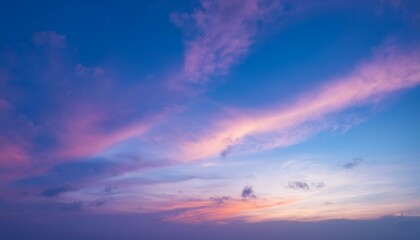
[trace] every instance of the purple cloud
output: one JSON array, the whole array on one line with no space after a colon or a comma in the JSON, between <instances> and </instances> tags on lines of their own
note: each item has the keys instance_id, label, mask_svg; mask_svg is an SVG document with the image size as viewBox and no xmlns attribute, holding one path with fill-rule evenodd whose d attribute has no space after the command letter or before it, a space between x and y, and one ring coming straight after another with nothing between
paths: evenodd
<instances>
[{"instance_id":1,"label":"purple cloud","mask_svg":"<svg viewBox=\"0 0 420 240\"><path fill-rule=\"evenodd\" d=\"M256 194L255 196L252 186L245 186L243 190L242 191L241 195L243 199L256 198Z\"/></svg>"},{"instance_id":2,"label":"purple cloud","mask_svg":"<svg viewBox=\"0 0 420 240\"><path fill-rule=\"evenodd\" d=\"M46 189L47 190L42 191L40 195L46 197L54 197L58 196L63 193L66 192L71 191L76 189L71 185L69 184L63 184L63 185Z\"/></svg>"},{"instance_id":3,"label":"purple cloud","mask_svg":"<svg viewBox=\"0 0 420 240\"><path fill-rule=\"evenodd\" d=\"M44 31L42 32L36 32L33 36L33 42L38 46L45 46L53 48L60 48L65 47L65 44L66 36L59 34L54 31Z\"/></svg>"},{"instance_id":4,"label":"purple cloud","mask_svg":"<svg viewBox=\"0 0 420 240\"><path fill-rule=\"evenodd\" d=\"M293 181L288 184L288 187L292 189L299 190L309 191L310 189L309 185L307 183L300 181Z\"/></svg>"},{"instance_id":5,"label":"purple cloud","mask_svg":"<svg viewBox=\"0 0 420 240\"><path fill-rule=\"evenodd\" d=\"M209 77L226 73L230 67L248 52L258 31L257 24L262 21L267 21L276 10L281 10L275 1L259 0L242 0L226 1L222 0L212 1L203 0L200 7L194 10L193 14L177 13L172 13L171 18L172 22L177 26L183 29L186 34L191 37L185 41L186 51L185 49L183 78L190 82L197 83L205 83Z\"/></svg>"}]
</instances>

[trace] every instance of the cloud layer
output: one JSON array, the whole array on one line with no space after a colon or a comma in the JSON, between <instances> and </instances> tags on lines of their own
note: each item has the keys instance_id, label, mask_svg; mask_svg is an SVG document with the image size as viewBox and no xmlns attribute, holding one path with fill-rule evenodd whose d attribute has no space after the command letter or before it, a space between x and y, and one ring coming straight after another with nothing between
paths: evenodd
<instances>
[{"instance_id":1,"label":"cloud layer","mask_svg":"<svg viewBox=\"0 0 420 240\"><path fill-rule=\"evenodd\" d=\"M324 85L305 94L289 104L282 104L267 110L233 110L230 117L218 119L213 123L213 127L205 130L193 141L183 143L185 159L194 160L218 156L219 154L226 155L227 149L239 149L246 152L287 146L303 141L321 130L332 128L331 120L333 115L354 107L377 103L386 99L388 95L398 91L414 87L420 84L420 52L416 49L409 51L400 51L394 47L385 46L375 54L372 59L361 64L346 76L335 79Z\"/></svg>"}]
</instances>

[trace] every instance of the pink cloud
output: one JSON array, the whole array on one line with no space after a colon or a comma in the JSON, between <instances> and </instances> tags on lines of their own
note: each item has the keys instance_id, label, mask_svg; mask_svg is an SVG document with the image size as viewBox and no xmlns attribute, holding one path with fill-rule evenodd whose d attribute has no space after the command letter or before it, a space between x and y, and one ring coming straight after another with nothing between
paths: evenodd
<instances>
[{"instance_id":1,"label":"pink cloud","mask_svg":"<svg viewBox=\"0 0 420 240\"><path fill-rule=\"evenodd\" d=\"M222 0L212 1L202 0L200 8L196 9L192 14L181 14L175 13L171 15L172 22L179 27L183 28L186 33L194 32L194 36L185 42L186 47L184 61L183 78L194 83L202 83L206 82L207 78L213 75L223 74L239 59L247 53L257 33L257 23L269 19L270 15L281 9L277 3L273 1L259 0L244 0L224 1Z\"/></svg>"},{"instance_id":2,"label":"pink cloud","mask_svg":"<svg viewBox=\"0 0 420 240\"><path fill-rule=\"evenodd\" d=\"M232 199L229 198L222 201L221 202L213 199L205 200L190 200L170 203L166 203L159 211L175 210L179 210L179 213L170 216L166 218L167 221L187 223L218 222L220 223L227 222L237 219L244 221L252 221L260 215L264 215L264 212L270 211L270 209L285 206L294 203L296 199L269 199L271 200L261 199L248 200Z\"/></svg>"},{"instance_id":3,"label":"pink cloud","mask_svg":"<svg viewBox=\"0 0 420 240\"><path fill-rule=\"evenodd\" d=\"M65 42L66 36L59 34L54 31L45 31L41 32L36 32L33 36L33 41L36 45L41 46L46 46L54 48L60 48L65 47Z\"/></svg>"},{"instance_id":4,"label":"pink cloud","mask_svg":"<svg viewBox=\"0 0 420 240\"><path fill-rule=\"evenodd\" d=\"M378 102L386 98L388 94L401 90L414 87L420 84L420 53L418 49L409 53L402 53L391 47L384 48L370 61L359 65L353 72L348 75L334 80L320 88L309 92L292 103L264 111L256 111L250 110L244 111L238 110L233 112L234 116L230 118L220 119L215 122L212 128L199 135L193 140L180 143L184 159L189 160L200 159L217 156L227 149L238 148L244 150L266 149L290 145L304 140L321 130L331 127L328 117L345 109L360 105Z\"/></svg>"},{"instance_id":5,"label":"pink cloud","mask_svg":"<svg viewBox=\"0 0 420 240\"><path fill-rule=\"evenodd\" d=\"M0 99L0 110L6 110L10 108L10 105L7 101Z\"/></svg>"},{"instance_id":6,"label":"pink cloud","mask_svg":"<svg viewBox=\"0 0 420 240\"><path fill-rule=\"evenodd\" d=\"M1 135L0 137L0 161L1 167L11 167L15 166L24 165L28 163L29 158L26 152L26 151L21 145L11 142L3 137Z\"/></svg>"},{"instance_id":7,"label":"pink cloud","mask_svg":"<svg viewBox=\"0 0 420 240\"><path fill-rule=\"evenodd\" d=\"M30 168L31 164L30 162L31 158L29 150L30 150L30 145L27 139L14 133L12 135L0 134L0 180L9 180L24 176Z\"/></svg>"},{"instance_id":8,"label":"pink cloud","mask_svg":"<svg viewBox=\"0 0 420 240\"><path fill-rule=\"evenodd\" d=\"M54 150L55 155L65 159L90 156L101 152L121 142L132 138L139 137L155 126L165 119L166 111L165 113L147 117L144 118L125 125L112 128L105 128L101 126L111 119L112 112L102 112L98 109L87 107L85 108L79 108L76 113L64 120L63 127L58 129L57 130L56 134L61 144L59 148Z\"/></svg>"},{"instance_id":9,"label":"pink cloud","mask_svg":"<svg viewBox=\"0 0 420 240\"><path fill-rule=\"evenodd\" d=\"M0 172L10 171L15 178L22 177L22 171L27 168L26 175L36 175L46 171L56 164L61 162L78 160L101 153L122 142L136 138L140 138L151 129L166 120L176 107L172 101L175 97L157 81L152 82L132 81L120 78L112 67L105 68L100 66L86 66L71 60L72 52L66 48L66 37L53 31L36 32L31 39L35 45L42 48L42 51L30 52L24 51L19 60L28 64L14 66L0 69L1 81L6 81L9 75L19 80L19 76L13 76L15 70L31 76L24 80L31 84L13 84L19 81L2 84L0 100ZM41 97L33 97L34 89L26 86L35 86ZM31 109L26 113L26 108ZM12 65L13 61L7 61Z\"/></svg>"}]
</instances>

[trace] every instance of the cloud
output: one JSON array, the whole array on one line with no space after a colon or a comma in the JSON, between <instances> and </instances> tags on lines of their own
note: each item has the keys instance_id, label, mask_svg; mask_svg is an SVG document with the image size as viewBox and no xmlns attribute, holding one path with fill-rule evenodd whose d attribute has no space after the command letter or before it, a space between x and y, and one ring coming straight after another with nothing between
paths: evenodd
<instances>
[{"instance_id":1,"label":"cloud","mask_svg":"<svg viewBox=\"0 0 420 240\"><path fill-rule=\"evenodd\" d=\"M99 67L87 67L79 63L78 65L77 63L75 70L76 74L82 77L98 77L103 76L105 71L103 68Z\"/></svg>"},{"instance_id":2,"label":"cloud","mask_svg":"<svg viewBox=\"0 0 420 240\"><path fill-rule=\"evenodd\" d=\"M222 204L231 199L229 196L224 196L220 197L211 197L210 200L211 200L218 204Z\"/></svg>"},{"instance_id":3,"label":"cloud","mask_svg":"<svg viewBox=\"0 0 420 240\"><path fill-rule=\"evenodd\" d=\"M325 183L323 182L312 182L309 184L303 181L293 181L288 183L287 187L291 189L297 190L301 190L308 191L316 189L321 189L325 187Z\"/></svg>"},{"instance_id":4,"label":"cloud","mask_svg":"<svg viewBox=\"0 0 420 240\"><path fill-rule=\"evenodd\" d=\"M191 160L203 159L216 156L228 149L235 148L236 152L256 151L292 145L303 141L323 130L336 128L337 124L333 119L341 117L341 123L345 114L338 115L344 111L355 107L378 103L386 98L390 94L406 89L413 88L420 84L420 50L416 48L404 51L392 46L382 46L371 60L362 63L346 76L337 78L287 104L282 104L267 110L230 110L227 116L219 117L210 126L197 133L193 141L184 140L181 145L184 159ZM359 123L359 121L350 120L346 127Z\"/></svg>"},{"instance_id":5,"label":"cloud","mask_svg":"<svg viewBox=\"0 0 420 240\"><path fill-rule=\"evenodd\" d=\"M72 211L81 211L83 208L83 202L79 200L71 202L58 202L50 204L45 208L47 209L53 210Z\"/></svg>"},{"instance_id":6,"label":"cloud","mask_svg":"<svg viewBox=\"0 0 420 240\"><path fill-rule=\"evenodd\" d=\"M275 1L267 0L233 0L229 1L219 0L214 1L202 0L199 8L195 9L193 13L189 14L183 13L172 13L171 18L172 22L178 27L182 28L187 35L192 36L185 41L186 51L185 49L183 76L187 81L195 83L205 83L209 77L226 73L231 66L247 53L258 31L257 26L259 22L268 20L276 11L281 9Z\"/></svg>"},{"instance_id":7,"label":"cloud","mask_svg":"<svg viewBox=\"0 0 420 240\"><path fill-rule=\"evenodd\" d=\"M15 143L10 141L10 139L7 140L0 136L0 162L2 166L2 167L11 166L22 165L26 164L29 158L26 151L20 143L18 142Z\"/></svg>"},{"instance_id":8,"label":"cloud","mask_svg":"<svg viewBox=\"0 0 420 240\"><path fill-rule=\"evenodd\" d=\"M325 183L323 182L312 182L311 185L312 187L317 189L324 188L325 187Z\"/></svg>"},{"instance_id":9,"label":"cloud","mask_svg":"<svg viewBox=\"0 0 420 240\"><path fill-rule=\"evenodd\" d=\"M168 164L167 162L159 161L154 161L144 160L140 158L136 158L124 156L114 156L116 157L104 158L80 159L54 165L45 173L35 176L27 177L16 181L16 184L20 186L42 186L60 182L83 183L96 180L120 175L127 172L136 171L142 169L159 167ZM107 186L104 191L111 192L115 187L111 186Z\"/></svg>"},{"instance_id":10,"label":"cloud","mask_svg":"<svg viewBox=\"0 0 420 240\"><path fill-rule=\"evenodd\" d=\"M268 200L255 198L254 201L243 201L243 199L236 199L228 198L223 200L223 202L217 201L213 199L206 200L204 199L174 200L171 202L166 204L160 208L160 211L165 211L169 213L169 216L165 217L165 220L173 222L190 223L216 222L223 223L234 221L254 221L261 212L262 211L270 211L270 209L275 209L276 207L283 206L293 203L293 200L281 199L274 199Z\"/></svg>"},{"instance_id":11,"label":"cloud","mask_svg":"<svg viewBox=\"0 0 420 240\"><path fill-rule=\"evenodd\" d=\"M310 189L309 185L307 183L299 181L292 181L294 182L289 182L288 187L292 189L299 190L309 191Z\"/></svg>"},{"instance_id":12,"label":"cloud","mask_svg":"<svg viewBox=\"0 0 420 240\"><path fill-rule=\"evenodd\" d=\"M105 186L103 190L105 192L103 193L110 194L115 190L118 188L116 186L108 185L106 186Z\"/></svg>"},{"instance_id":13,"label":"cloud","mask_svg":"<svg viewBox=\"0 0 420 240\"><path fill-rule=\"evenodd\" d=\"M55 187L49 188L41 192L40 195L46 197L56 197L63 193L75 190L75 189L72 185L68 184L63 184L63 185Z\"/></svg>"},{"instance_id":14,"label":"cloud","mask_svg":"<svg viewBox=\"0 0 420 240\"><path fill-rule=\"evenodd\" d=\"M60 48L65 47L65 44L66 36L59 34L54 31L44 31L42 32L37 32L33 34L33 38L32 38L34 43L39 46L47 46L53 48Z\"/></svg>"},{"instance_id":15,"label":"cloud","mask_svg":"<svg viewBox=\"0 0 420 240\"><path fill-rule=\"evenodd\" d=\"M3 77L0 83L0 170L2 179L17 179L23 177L28 178L27 172L37 175L48 172L52 167L65 162L89 158L126 141L137 141L150 130L168 119L168 116L179 110L171 100L169 92L163 99L160 94L167 91L160 83L146 83L137 79L119 78L111 62L107 68L100 66L87 66L79 62L72 49L66 47L66 36L53 31L33 33L32 41L35 46L43 49L30 47L13 49L13 59L0 55L1 61L5 63L0 69L0 76L10 76L13 80L3 84Z\"/></svg>"},{"instance_id":16,"label":"cloud","mask_svg":"<svg viewBox=\"0 0 420 240\"><path fill-rule=\"evenodd\" d=\"M36 176L32 176L17 180L15 184L22 186L41 186L48 185L59 182L69 182L78 183L90 180L102 178L106 176L111 176L112 174L116 174L122 171L123 165L117 165L117 164L105 159L90 159L92 160L78 161L73 161L55 165L51 168L45 173Z\"/></svg>"},{"instance_id":17,"label":"cloud","mask_svg":"<svg viewBox=\"0 0 420 240\"><path fill-rule=\"evenodd\" d=\"M113 200L113 198L111 197L103 197L91 202L90 205L90 206L99 207L104 205Z\"/></svg>"},{"instance_id":18,"label":"cloud","mask_svg":"<svg viewBox=\"0 0 420 240\"><path fill-rule=\"evenodd\" d=\"M132 123L128 123L123 126L117 125L117 127L109 129L102 125L108 121L112 121L111 113L108 109L103 112L99 109L92 108L88 106L79 106L78 110L70 117L63 119L63 123L61 131L57 133L57 137L62 146L54 150L54 154L58 157L63 158L72 158L87 157L95 153L103 151L120 142L136 137L140 136L164 120L168 112L166 112L152 116L145 117Z\"/></svg>"},{"instance_id":19,"label":"cloud","mask_svg":"<svg viewBox=\"0 0 420 240\"><path fill-rule=\"evenodd\" d=\"M224 158L225 158L233 151L234 145L228 145L220 154L221 157Z\"/></svg>"},{"instance_id":20,"label":"cloud","mask_svg":"<svg viewBox=\"0 0 420 240\"><path fill-rule=\"evenodd\" d=\"M256 198L256 194L255 196L252 186L245 186L243 190L242 191L241 196L243 199L247 199L251 198L252 199Z\"/></svg>"},{"instance_id":21,"label":"cloud","mask_svg":"<svg viewBox=\"0 0 420 240\"><path fill-rule=\"evenodd\" d=\"M0 110L6 110L10 108L10 105L6 100L0 99Z\"/></svg>"},{"instance_id":22,"label":"cloud","mask_svg":"<svg viewBox=\"0 0 420 240\"><path fill-rule=\"evenodd\" d=\"M365 163L366 161L362 158L359 157L354 159L350 162L343 164L343 168L348 169L352 169L360 165Z\"/></svg>"}]
</instances>

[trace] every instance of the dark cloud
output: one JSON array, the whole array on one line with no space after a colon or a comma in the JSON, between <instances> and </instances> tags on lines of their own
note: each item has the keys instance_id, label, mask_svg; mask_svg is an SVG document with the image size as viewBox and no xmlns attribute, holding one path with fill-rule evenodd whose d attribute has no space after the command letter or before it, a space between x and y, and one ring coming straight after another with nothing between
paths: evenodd
<instances>
[{"instance_id":1,"label":"dark cloud","mask_svg":"<svg viewBox=\"0 0 420 240\"><path fill-rule=\"evenodd\" d=\"M312 182L311 185L313 188L317 188L318 189L326 187L325 186L324 182Z\"/></svg>"},{"instance_id":2,"label":"dark cloud","mask_svg":"<svg viewBox=\"0 0 420 240\"><path fill-rule=\"evenodd\" d=\"M300 181L292 181L294 182L289 182L288 187L292 189L298 190L302 190L309 191L310 189L309 185L307 183Z\"/></svg>"},{"instance_id":3,"label":"dark cloud","mask_svg":"<svg viewBox=\"0 0 420 240\"><path fill-rule=\"evenodd\" d=\"M63 185L50 188L47 189L41 192L40 195L46 197L54 197L58 196L63 193L71 191L75 189L72 185L68 184L63 184Z\"/></svg>"},{"instance_id":4,"label":"dark cloud","mask_svg":"<svg viewBox=\"0 0 420 240\"><path fill-rule=\"evenodd\" d=\"M46 205L41 208L44 212L46 210L55 212L56 211L79 211L83 209L83 202L79 200L71 202L53 202Z\"/></svg>"},{"instance_id":5,"label":"dark cloud","mask_svg":"<svg viewBox=\"0 0 420 240\"><path fill-rule=\"evenodd\" d=\"M232 144L228 145L220 154L220 155L223 159L224 158L228 156L233 150L234 149L234 145Z\"/></svg>"},{"instance_id":6,"label":"dark cloud","mask_svg":"<svg viewBox=\"0 0 420 240\"><path fill-rule=\"evenodd\" d=\"M302 190L307 191L324 188L325 187L325 183L323 182L312 182L309 184L303 181L291 181L293 182L288 182L290 183L286 186L289 188L296 190Z\"/></svg>"},{"instance_id":7,"label":"dark cloud","mask_svg":"<svg viewBox=\"0 0 420 240\"><path fill-rule=\"evenodd\" d=\"M100 198L94 201L89 204L91 206L98 207L104 205L113 200L113 198L111 197L103 197L105 198Z\"/></svg>"},{"instance_id":8,"label":"dark cloud","mask_svg":"<svg viewBox=\"0 0 420 240\"><path fill-rule=\"evenodd\" d=\"M236 141L237 143L237 139L235 140L230 138L226 138L224 141L226 142L226 147L221 151L220 156L223 158L228 157L226 156L230 155L233 150L235 146Z\"/></svg>"},{"instance_id":9,"label":"dark cloud","mask_svg":"<svg viewBox=\"0 0 420 240\"><path fill-rule=\"evenodd\" d=\"M116 189L118 188L116 186L108 185L104 187L104 192L108 194L109 194Z\"/></svg>"},{"instance_id":10,"label":"dark cloud","mask_svg":"<svg viewBox=\"0 0 420 240\"><path fill-rule=\"evenodd\" d=\"M62 210L71 211L77 211L82 210L83 205L81 201L73 201L75 202L67 203L61 203L60 206L61 204L61 208Z\"/></svg>"},{"instance_id":11,"label":"dark cloud","mask_svg":"<svg viewBox=\"0 0 420 240\"><path fill-rule=\"evenodd\" d=\"M348 169L352 169L366 162L364 159L359 157L360 158L356 158L351 161L347 163L343 164L343 168Z\"/></svg>"},{"instance_id":12,"label":"dark cloud","mask_svg":"<svg viewBox=\"0 0 420 240\"><path fill-rule=\"evenodd\" d=\"M252 186L245 186L241 194L242 198L247 199L252 198L256 198L256 194L255 196Z\"/></svg>"},{"instance_id":13,"label":"dark cloud","mask_svg":"<svg viewBox=\"0 0 420 240\"><path fill-rule=\"evenodd\" d=\"M59 182L65 182L82 181L88 178L96 178L104 176L113 174L118 172L116 164L105 159L91 159L89 160L85 160L75 161L64 163L59 164L54 166L44 174L42 175L26 178L16 181L16 184L20 185L29 186L50 185L48 184Z\"/></svg>"},{"instance_id":14,"label":"dark cloud","mask_svg":"<svg viewBox=\"0 0 420 240\"><path fill-rule=\"evenodd\" d=\"M223 196L221 197L213 197L209 199L213 201L217 204L223 204L224 202L229 200L231 198L228 196Z\"/></svg>"},{"instance_id":15,"label":"dark cloud","mask_svg":"<svg viewBox=\"0 0 420 240\"><path fill-rule=\"evenodd\" d=\"M157 161L153 162L127 156L118 155L111 159L107 158L96 158L76 160L56 165L49 169L45 174L37 176L21 179L14 182L18 185L29 186L35 186L50 185L51 183L64 182L77 182L119 175L126 172L145 168L158 167L168 163L167 162Z\"/></svg>"}]
</instances>

